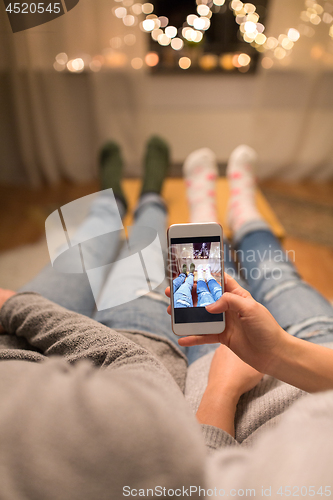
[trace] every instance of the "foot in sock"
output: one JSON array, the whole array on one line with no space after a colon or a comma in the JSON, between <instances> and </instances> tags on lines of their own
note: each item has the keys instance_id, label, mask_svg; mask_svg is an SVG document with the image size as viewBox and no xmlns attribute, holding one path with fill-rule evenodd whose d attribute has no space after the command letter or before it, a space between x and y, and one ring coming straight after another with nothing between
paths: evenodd
<instances>
[{"instance_id":1,"label":"foot in sock","mask_svg":"<svg viewBox=\"0 0 333 500\"><path fill-rule=\"evenodd\" d=\"M217 222L216 195L216 181L218 174L216 159L215 154L208 148L202 148L191 153L185 160L183 168L183 173L187 189L187 194L190 211L190 222L194 223L207 222Z\"/></svg>"},{"instance_id":2,"label":"foot in sock","mask_svg":"<svg viewBox=\"0 0 333 500\"><path fill-rule=\"evenodd\" d=\"M230 194L228 209L228 223L231 230L235 233L243 224L257 220L262 220L262 217L256 207L256 202L255 198L256 190L256 185L254 173L254 168L257 158L256 152L250 146L242 145L236 148L230 156L227 168L227 176L229 184Z\"/></svg>"},{"instance_id":3,"label":"foot in sock","mask_svg":"<svg viewBox=\"0 0 333 500\"><path fill-rule=\"evenodd\" d=\"M214 278L211 273L211 269L209 265L208 264L205 268L205 277L207 282L207 284L209 280L214 279Z\"/></svg>"},{"instance_id":4,"label":"foot in sock","mask_svg":"<svg viewBox=\"0 0 333 500\"><path fill-rule=\"evenodd\" d=\"M198 282L200 280L205 281L204 274L204 266L200 264L200 265L197 266L197 278Z\"/></svg>"},{"instance_id":5,"label":"foot in sock","mask_svg":"<svg viewBox=\"0 0 333 500\"><path fill-rule=\"evenodd\" d=\"M170 161L169 145L162 139L154 135L148 142L144 162L144 178L141 192L141 196L148 193L153 193L160 194Z\"/></svg>"},{"instance_id":6,"label":"foot in sock","mask_svg":"<svg viewBox=\"0 0 333 500\"><path fill-rule=\"evenodd\" d=\"M110 141L103 146L100 153L100 169L101 189L107 189L112 188L115 198L123 204L126 212L127 204L121 185L121 181L123 164L120 147L117 143Z\"/></svg>"}]
</instances>

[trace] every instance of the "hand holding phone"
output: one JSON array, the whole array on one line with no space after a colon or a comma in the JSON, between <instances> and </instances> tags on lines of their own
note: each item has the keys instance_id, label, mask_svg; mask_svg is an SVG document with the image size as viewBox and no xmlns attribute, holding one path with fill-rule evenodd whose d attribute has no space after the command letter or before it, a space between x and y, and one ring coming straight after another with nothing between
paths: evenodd
<instances>
[{"instance_id":1,"label":"hand holding phone","mask_svg":"<svg viewBox=\"0 0 333 500\"><path fill-rule=\"evenodd\" d=\"M170 226L168 233L168 270L170 283L172 328L175 334L180 336L218 334L225 330L225 318L224 313L212 314L206 310L206 306L214 303L222 296L224 284L223 277L223 238L221 225L215 223L202 223L198 224L178 224Z\"/></svg>"},{"instance_id":2,"label":"hand holding phone","mask_svg":"<svg viewBox=\"0 0 333 500\"><path fill-rule=\"evenodd\" d=\"M255 300L248 291L243 288L231 277L225 274L224 282L225 288L222 297L216 302L207 308L211 313L219 314L223 312L226 318L226 328L221 334L195 335L191 333L187 336L179 339L178 343L182 346L191 346L205 344L219 343L224 344L245 362L262 373L272 374L271 370L278 364L282 353L286 351L289 341L293 337L283 330L266 308ZM166 289L166 294L170 296L170 290ZM171 313L171 306L168 311Z\"/></svg>"}]
</instances>

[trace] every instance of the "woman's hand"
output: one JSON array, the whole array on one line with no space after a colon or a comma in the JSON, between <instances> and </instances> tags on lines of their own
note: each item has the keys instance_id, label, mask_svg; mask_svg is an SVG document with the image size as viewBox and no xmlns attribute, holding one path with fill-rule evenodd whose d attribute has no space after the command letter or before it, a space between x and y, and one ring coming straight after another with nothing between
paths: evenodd
<instances>
[{"instance_id":1,"label":"woman's hand","mask_svg":"<svg viewBox=\"0 0 333 500\"><path fill-rule=\"evenodd\" d=\"M210 368L208 380L208 388L233 396L238 401L241 395L250 390L262 379L263 374L244 362L233 352L226 345L221 345L216 350L213 357Z\"/></svg>"},{"instance_id":2,"label":"woman's hand","mask_svg":"<svg viewBox=\"0 0 333 500\"><path fill-rule=\"evenodd\" d=\"M0 288L0 309L1 309L4 303L11 297L17 293L15 291ZM0 323L0 333L1 333L5 332Z\"/></svg>"},{"instance_id":3,"label":"woman's hand","mask_svg":"<svg viewBox=\"0 0 333 500\"><path fill-rule=\"evenodd\" d=\"M253 299L251 295L229 276L225 274L225 292L219 300L206 308L208 312L215 314L224 312L226 325L224 332L210 335L199 335L179 338L178 343L182 346L189 346L219 342L227 346L246 363L264 373L269 373L269 368L283 349L285 341L288 335L279 325L266 308ZM166 288L166 295L170 297L170 288ZM169 305L168 312L172 313Z\"/></svg>"},{"instance_id":4,"label":"woman's hand","mask_svg":"<svg viewBox=\"0 0 333 500\"><path fill-rule=\"evenodd\" d=\"M239 359L226 345L222 345L216 350L212 360L209 374L207 386L196 415L198 420L202 424L212 425L223 429L234 437L234 420L236 408L239 399L242 394L252 389L261 379L264 375Z\"/></svg>"}]
</instances>

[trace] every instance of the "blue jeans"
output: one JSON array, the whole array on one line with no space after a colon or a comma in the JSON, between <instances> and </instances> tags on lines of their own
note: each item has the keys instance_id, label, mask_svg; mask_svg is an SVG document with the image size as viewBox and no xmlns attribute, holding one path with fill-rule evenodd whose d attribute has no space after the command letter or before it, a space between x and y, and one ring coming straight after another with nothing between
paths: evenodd
<instances>
[{"instance_id":1,"label":"blue jeans","mask_svg":"<svg viewBox=\"0 0 333 500\"><path fill-rule=\"evenodd\" d=\"M190 273L185 280L177 289L174 293L174 307L177 308L193 307L192 290L194 282L194 277L193 273Z\"/></svg>"},{"instance_id":2,"label":"blue jeans","mask_svg":"<svg viewBox=\"0 0 333 500\"><path fill-rule=\"evenodd\" d=\"M186 274L182 273L180 275L173 280L173 293L175 293L184 282L186 278Z\"/></svg>"},{"instance_id":3,"label":"blue jeans","mask_svg":"<svg viewBox=\"0 0 333 500\"><path fill-rule=\"evenodd\" d=\"M205 307L213 303L214 301L213 297L210 291L209 290L205 280L201 279L197 281L197 288L198 302L197 306L200 307Z\"/></svg>"},{"instance_id":4,"label":"blue jeans","mask_svg":"<svg viewBox=\"0 0 333 500\"><path fill-rule=\"evenodd\" d=\"M213 298L213 301L216 302L222 295L222 288L220 284L213 278L209 280L207 284L208 286L208 288Z\"/></svg>"},{"instance_id":5,"label":"blue jeans","mask_svg":"<svg viewBox=\"0 0 333 500\"><path fill-rule=\"evenodd\" d=\"M80 234L91 234L90 228L97 225L105 226L105 234L102 239L92 238L83 247L89 270L100 266L100 272L94 283L95 289L94 294L87 274L66 274L58 272L50 265L43 269L40 274L19 291L34 291L70 310L89 316L106 325L117 330L140 331L151 333L167 338L178 346L177 337L172 333L170 317L167 313L168 300L163 293L168 284L166 279L146 295L142 295L142 283L139 279L139 273L135 262L130 262L116 288L112 279L113 268L103 264L128 257L129 251L126 245L119 251L119 234L108 232L112 218L119 218L119 212L107 195L102 193L93 203L89 214L79 230ZM263 222L263 226L244 233L237 243L238 258L247 281L237 276L236 266L233 261L229 243L224 241L224 259L225 271L236 278L241 285L249 290L255 298L266 306L284 329L296 336L318 343L333 341L333 308L321 295L301 280L292 263L284 256L280 262L274 261L272 250L283 252L279 242ZM147 243L142 227L149 227L155 230L159 236L162 248L166 253L166 211L162 201L157 194L149 199L142 198L137 209L130 239L130 253L142 250ZM216 348L217 344L180 348L187 356L190 363ZM99 304L107 303L110 296L116 296L120 305L96 311L96 289L100 285ZM151 282L159 282L161 274L161 260L158 255L152 255L152 264L156 264L149 276ZM69 267L75 264L73 254L67 253L65 258ZM249 251L253 253L249 259Z\"/></svg>"},{"instance_id":6,"label":"blue jeans","mask_svg":"<svg viewBox=\"0 0 333 500\"><path fill-rule=\"evenodd\" d=\"M241 265L244 276L248 284L249 290L254 298L268 309L280 325L289 333L297 337L319 344L333 341L333 307L322 295L302 280L288 255L282 248L279 242L264 222L262 228L244 234L237 245L236 253Z\"/></svg>"}]
</instances>

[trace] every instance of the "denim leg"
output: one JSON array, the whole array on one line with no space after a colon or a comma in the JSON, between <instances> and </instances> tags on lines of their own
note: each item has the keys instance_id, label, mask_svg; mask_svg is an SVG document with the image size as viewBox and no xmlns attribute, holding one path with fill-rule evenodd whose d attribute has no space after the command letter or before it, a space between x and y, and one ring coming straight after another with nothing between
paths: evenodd
<instances>
[{"instance_id":1,"label":"denim leg","mask_svg":"<svg viewBox=\"0 0 333 500\"><path fill-rule=\"evenodd\" d=\"M184 282L186 278L186 275L183 273L181 273L178 277L173 280L173 293L175 293Z\"/></svg>"},{"instance_id":2,"label":"denim leg","mask_svg":"<svg viewBox=\"0 0 333 500\"><path fill-rule=\"evenodd\" d=\"M222 288L220 284L213 278L208 281L208 287L211 294L213 298L213 301L216 302L222 295Z\"/></svg>"},{"instance_id":3,"label":"denim leg","mask_svg":"<svg viewBox=\"0 0 333 500\"><path fill-rule=\"evenodd\" d=\"M229 241L224 237L224 250L223 254L224 262L224 272L230 276L237 281L239 285L248 290L248 285L246 281L241 277L239 273L233 257L233 248Z\"/></svg>"},{"instance_id":4,"label":"denim leg","mask_svg":"<svg viewBox=\"0 0 333 500\"><path fill-rule=\"evenodd\" d=\"M167 312L167 307L170 303L164 292L168 284L165 274L165 259L167 251L166 234L166 210L163 200L157 195L147 195L142 198L136 211L135 222L130 233L129 245L124 245L116 263L110 269L99 300L100 310L95 313L94 319L105 325L117 330L132 331L141 331L154 334L166 338L175 344L185 354L187 349L178 346L177 338L171 329L171 319ZM114 296L119 305L104 308ZM158 234L158 241L151 246L151 240ZM144 262L146 274L142 272ZM150 229L150 233L146 233L146 228ZM120 277L117 269L120 265ZM118 264L123 260L125 264Z\"/></svg>"},{"instance_id":5,"label":"denim leg","mask_svg":"<svg viewBox=\"0 0 333 500\"><path fill-rule=\"evenodd\" d=\"M71 239L72 248L61 253L61 249L58 249L60 263L56 261L54 267L49 263L35 278L21 288L19 292L32 291L39 293L50 300L68 309L91 317L95 308L95 299L85 270L97 267L96 274L96 286L101 287L105 278L102 269L98 271L99 267L111 262L115 259L119 246L119 238L121 225L121 216L125 213L122 204L116 202L111 190L106 190L97 196L91 205L88 215ZM82 272L67 272L72 269L78 269L78 265L82 268ZM63 268L66 272L60 272ZM66 223L68 219L64 218Z\"/></svg>"},{"instance_id":6,"label":"denim leg","mask_svg":"<svg viewBox=\"0 0 333 500\"><path fill-rule=\"evenodd\" d=\"M174 307L176 308L193 307L192 292L192 290L194 282L194 276L191 272L191 274L189 274L185 281L178 289L174 294Z\"/></svg>"},{"instance_id":7,"label":"denim leg","mask_svg":"<svg viewBox=\"0 0 333 500\"><path fill-rule=\"evenodd\" d=\"M250 287L250 291L254 298L266 307L285 330L294 336L317 343L333 342L333 309L329 302L319 293L301 279L293 264L273 233L268 228L246 233L238 243L237 256L241 263L243 271Z\"/></svg>"},{"instance_id":8,"label":"denim leg","mask_svg":"<svg viewBox=\"0 0 333 500\"><path fill-rule=\"evenodd\" d=\"M205 307L215 302L209 290L208 289L206 282L203 280L198 280L197 283L197 288L198 302L197 306L200 307Z\"/></svg>"}]
</instances>

